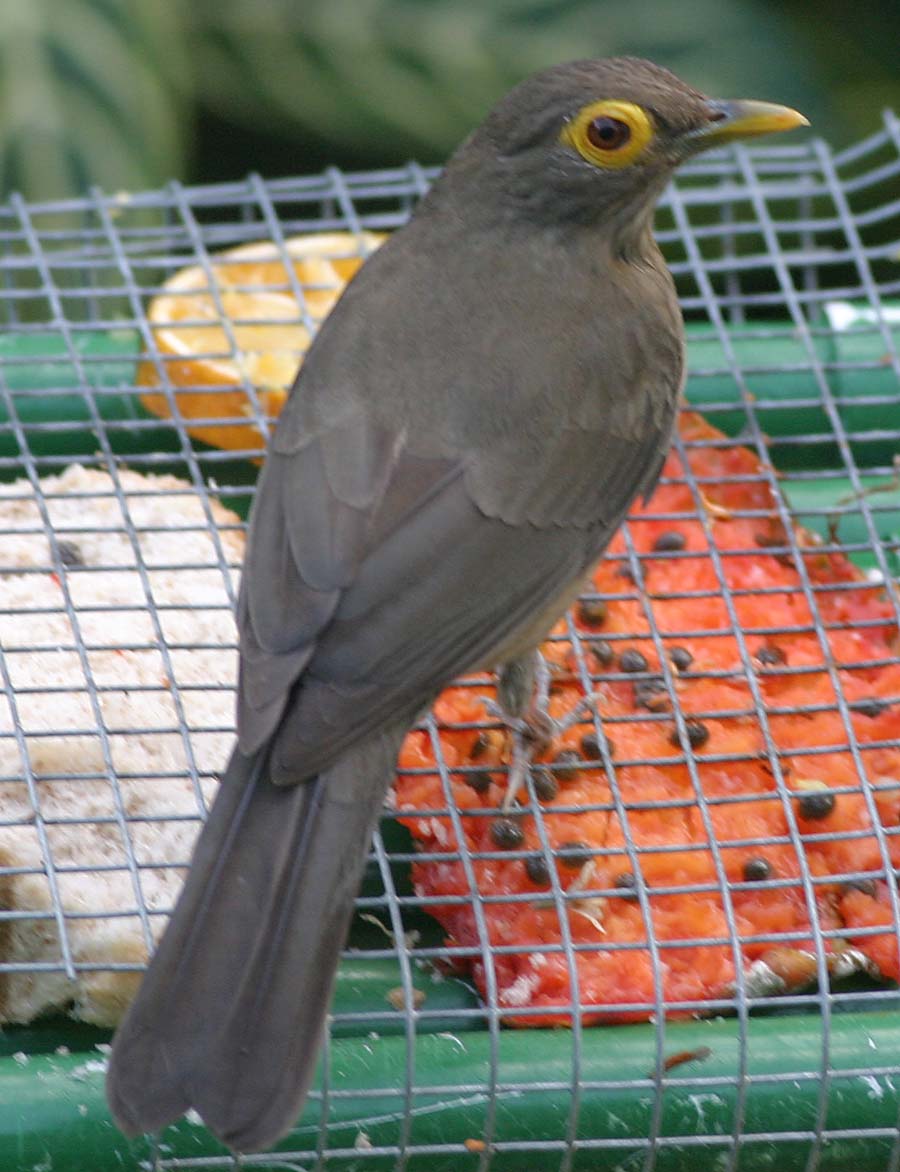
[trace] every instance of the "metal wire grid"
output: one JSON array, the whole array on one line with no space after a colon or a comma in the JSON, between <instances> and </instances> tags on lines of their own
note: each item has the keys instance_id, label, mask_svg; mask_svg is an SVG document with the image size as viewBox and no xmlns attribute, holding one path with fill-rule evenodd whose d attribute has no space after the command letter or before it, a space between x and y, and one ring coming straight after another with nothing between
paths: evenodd
<instances>
[{"instance_id":1,"label":"metal wire grid","mask_svg":"<svg viewBox=\"0 0 900 1172\"><path fill-rule=\"evenodd\" d=\"M144 898L144 879L161 864L138 855L115 764L113 737L167 732L182 744L184 769L140 773L160 783L186 778L200 808L207 773L194 751L198 731L227 738L229 723L199 729L187 712L204 683L180 683L175 657L191 645L168 642L152 576L143 547L149 531L134 523L135 490L123 487L123 471L175 472L192 486L213 544L206 568L219 573L227 603L233 603L235 559L222 540L230 527L214 520L214 494L244 512L253 493L252 450L222 451L192 444L169 372L172 360L145 319L148 300L184 264L201 265L215 294L214 252L240 243L313 231L390 230L403 222L433 175L414 165L400 170L346 176L335 169L309 178L165 190L30 206L15 197L0 212L1 395L8 441L0 451L0 480L27 477L49 555L29 573L56 573L90 707L89 734L101 745L102 767L91 773L37 775L16 708L23 698L2 656L0 674L13 722L0 741L16 744L22 772L1 777L1 785L26 784L44 873L53 899L45 911L0 910L0 923L42 918L55 928L58 955L39 961L0 961L0 975L43 971L78 978L90 973L135 970L134 961L79 961L69 941L78 917L105 918L106 910L65 910L59 889L68 867L56 861L50 838L59 819L43 814L48 782L93 781L109 786L114 808L108 818L122 851L134 901L111 915L139 918L146 943L162 917ZM676 942L731 947L736 971L735 996L678 1007L737 1016L734 1064L729 1073L683 1075L683 1085L713 1112L717 1095L729 1093L734 1108L694 1136L672 1127L666 1107L666 1057L675 1045L660 976L665 944L649 935L656 996L633 1007L654 1014L643 1079L598 1069L591 1050L597 1031L584 1029L574 1004L563 1066L547 1063L547 1075L516 1063L524 1035L500 1027L525 1010L499 1006L494 963L505 948L491 943L462 817L451 800L451 773L433 717L428 723L446 803L431 813L450 818L471 898L481 946L446 948L435 931L411 940L404 927L432 902L402 885L414 852L390 832L378 836L360 911L378 918L391 937L370 937L365 956L395 963L402 1004L402 1084L344 1090L331 1065L342 1031L396 1029L396 1010L336 1011L313 1122L297 1133L297 1151L246 1160L246 1166L304 1167L391 1160L397 1169L443 1158L486 1170L494 1161L567 1170L603 1157L628 1168L666 1167L667 1154L704 1150L722 1170L744 1167L748 1152L769 1147L812 1170L840 1145L883 1141L884 1168L900 1168L897 1124L830 1126L832 1086L864 1077L888 1082L900 1073L897 1062L835 1063L834 1011L896 1004L886 988L829 988L825 942L838 933L817 921L815 889L751 656L702 503L704 480L687 477L701 519L751 694L798 861L814 940L819 989L789 994L779 1004L816 1017L816 1061L761 1075L751 1070L750 1012L772 1005L747 983L728 881L693 753L684 754L697 808L706 832L728 925L728 938ZM661 209L658 236L675 274L692 335L692 392L711 422L739 427L741 442L777 466L785 548L800 576L888 878L894 875L888 846L896 828L880 826L861 749L819 615L818 597L831 587L811 584L792 524L795 516L830 533L823 547L864 561L890 583L900 542L890 502L866 489L889 482L900 441L900 372L895 325L886 302L899 295L900 122L887 114L881 132L837 156L822 143L732 150L694 163L672 188ZM96 682L69 576L104 573L107 566L65 567L50 519L53 498L38 483L75 459L108 473L142 596L132 609L150 614L153 639L129 643L130 650L159 653L167 684L145 689L171 697L175 720L164 729L107 728L102 705L112 686ZM486 1003L433 1008L416 997L422 967L475 952L485 962ZM481 1074L459 1081L435 1078L433 1038L475 1027L488 1039ZM598 1134L585 1102L635 1089L648 1103L639 1135ZM480 1147L420 1138L419 1122L436 1104L450 1101L475 1112ZM814 1087L812 1110L793 1127L768 1128L750 1100L762 1086L783 1094L800 1085ZM562 1104L553 1136L509 1135L503 1117L523 1094ZM391 1139L367 1146L364 1127L350 1144L338 1108L350 1098L379 1110L390 1101ZM640 855L615 778L627 762L612 758L606 728L594 719L629 864L637 874ZM141 350L173 415L169 424L149 417L135 405L134 356ZM152 1157L156 1168L231 1167L230 1157L175 1155L162 1143ZM831 499L790 512L786 499L822 483L836 485ZM663 639L639 590L668 691L676 695ZM570 623L582 689L595 687L584 640ZM828 314L835 303L863 303L852 327L838 331ZM561 913L562 952L577 990L576 946ZM288 265L287 282L300 304L299 322L315 330L303 291ZM544 814L532 791L529 802L545 852L551 850ZM243 381L261 432L267 431L257 390ZM629 565L638 583L645 559L628 540ZM222 314L228 347L212 356L235 356L236 336ZM168 823L194 815L148 814L141 821ZM780 435L772 423L790 415L799 426ZM685 719L676 702L671 716L686 744ZM646 924L651 921L648 892L636 891ZM113 337L122 348L98 351L92 343ZM665 890L701 893L709 889L684 883ZM552 896L560 909L566 898L553 877ZM900 923L895 887L890 884L895 929ZM0 879L30 871L0 866ZM721 636L720 629L682 634Z\"/></svg>"}]
</instances>

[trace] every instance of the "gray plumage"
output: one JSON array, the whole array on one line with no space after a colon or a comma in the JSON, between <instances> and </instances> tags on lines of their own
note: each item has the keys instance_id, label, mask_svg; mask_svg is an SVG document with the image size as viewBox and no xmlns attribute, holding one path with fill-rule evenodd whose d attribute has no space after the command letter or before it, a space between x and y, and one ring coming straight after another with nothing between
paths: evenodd
<instances>
[{"instance_id":1,"label":"gray plumage","mask_svg":"<svg viewBox=\"0 0 900 1172\"><path fill-rule=\"evenodd\" d=\"M414 217L365 264L320 330L277 427L254 504L240 598L239 742L198 845L184 893L115 1043L107 1082L113 1115L126 1133L154 1130L193 1106L217 1135L238 1152L264 1149L292 1126L312 1078L332 984L366 850L403 736L421 708L458 673L523 655L550 628L638 495L652 488L668 447L682 376L682 328L672 282L650 233L653 204L693 135L713 118L708 100L649 62L616 60L559 66L516 87L461 148ZM657 140L639 162L613 171L594 166L560 141L560 130L585 104L604 98L631 100L654 113Z\"/></svg>"},{"instance_id":2,"label":"gray plumage","mask_svg":"<svg viewBox=\"0 0 900 1172\"><path fill-rule=\"evenodd\" d=\"M238 1150L270 1144L296 1118L315 1068L309 1052L317 1047L331 994L334 969L345 937L371 834L377 821L403 731L383 733L343 757L309 784L275 788L266 777L265 750L247 759L235 753L199 842L179 906L154 957L146 989L130 1010L111 1060L108 1094L115 1119L126 1133L157 1130L193 1106L222 1141ZM321 932L296 931L303 922L327 927Z\"/></svg>"}]
</instances>

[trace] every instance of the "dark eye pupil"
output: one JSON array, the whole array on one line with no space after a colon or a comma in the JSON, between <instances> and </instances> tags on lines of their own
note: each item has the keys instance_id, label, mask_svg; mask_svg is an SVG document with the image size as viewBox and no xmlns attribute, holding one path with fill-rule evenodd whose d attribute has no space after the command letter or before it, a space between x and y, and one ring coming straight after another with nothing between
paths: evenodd
<instances>
[{"instance_id":1,"label":"dark eye pupil","mask_svg":"<svg viewBox=\"0 0 900 1172\"><path fill-rule=\"evenodd\" d=\"M591 144L597 149L610 151L619 149L627 143L631 136L631 129L626 123L608 116L600 116L591 121L587 128L587 137Z\"/></svg>"}]
</instances>

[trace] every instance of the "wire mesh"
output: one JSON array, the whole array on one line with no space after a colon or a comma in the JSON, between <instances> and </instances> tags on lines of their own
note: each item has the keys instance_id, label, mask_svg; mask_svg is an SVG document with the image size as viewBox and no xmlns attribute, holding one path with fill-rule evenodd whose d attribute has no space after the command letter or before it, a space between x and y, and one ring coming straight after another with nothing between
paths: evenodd
<instances>
[{"instance_id":1,"label":"wire mesh","mask_svg":"<svg viewBox=\"0 0 900 1172\"><path fill-rule=\"evenodd\" d=\"M246 1157L244 1167L673 1169L694 1158L718 1169L900 1166L894 971L900 916L895 880L899 741L860 734L860 721L900 703L900 694L870 699L847 685L899 667L896 641L866 639L897 626L900 519L896 456L900 446L900 122L888 113L878 134L837 155L819 141L718 152L688 166L661 204L657 234L677 281L689 332L689 400L718 431L682 431L662 486L687 491L678 508L636 509L606 562L604 601L629 607L636 627L592 631L574 615L554 634L578 695L633 687L631 710L586 709L578 726L594 737L577 768L603 783L594 802L542 801L535 772L521 803L534 837L528 846L485 846L473 828L499 816L483 780L504 771L452 753L454 743L498 731L490 712L430 716L419 733L427 761L400 769L399 808L421 779L437 779L415 811L427 850L419 851L391 811L377 837L340 977L317 1091L277 1156ZM285 362L296 364L337 290L326 267L302 272L286 259L291 236L342 231L337 269L404 222L434 175L413 164L397 170L184 188L29 205L15 197L0 211L0 709L0 1017L10 1023L53 1012L48 1034L8 1032L16 1061L51 1045L104 1045L60 1021L63 1013L106 1027L120 1014L173 900L195 834L230 746L236 651L231 613L259 454L284 390L247 361L277 299ZM141 1165L159 1169L233 1166L190 1119L140 1151ZM857 825L803 821L795 762L814 775L838 754L845 765L831 795L861 811ZM786 589L735 575L763 554L790 568L796 619L746 627L747 601L778 603ZM572 881L554 820L586 816L616 828ZM657 596L644 587L664 559L684 573L664 599L708 605L711 620L685 629L660 625ZM758 493L729 516L775 526L766 540L722 547L711 499L724 488ZM603 954L650 975L610 1002L586 982L585 960ZM677 898L716 902L718 927L659 932L658 907ZM790 892L803 922L747 928L745 895ZM554 969L567 995L538 1003L508 975L525 953ZM670 977L680 958L717 955L732 979L678 994ZM150 307L187 266L196 275L178 286L177 329L191 339L192 369ZM879 916L852 928L824 913L840 892L877 890ZM783 743L784 720L836 713L839 743ZM753 748L696 744L696 724L728 718L754 730ZM559 940L502 938L500 920L527 920L541 900L555 918ZM486 874L539 858L547 867L542 889L489 889ZM734 876L734 853L777 849L794 862L787 875ZM696 526L704 547L656 552L641 536L645 525ZM223 269L219 251L272 240L276 270ZM735 661L675 664L672 646L729 639ZM673 768L683 770L679 793L634 795L632 771ZM644 814L692 820L691 841L646 841ZM738 777L761 761L772 782L762 794L710 787L711 774ZM806 661L760 660L760 648L802 635L816 651ZM617 900L637 909L643 932L620 939L603 924ZM726 698L687 712L679 699L686 680L718 686ZM810 530L816 558L848 557L863 575L823 578L811 561ZM754 806L777 803L782 834L754 831ZM774 949L805 965L801 980L773 977ZM729 471L701 461L739 447L756 458ZM663 756L628 750L662 727L672 738ZM440 929L434 913L467 915L467 938ZM622 649L646 649L639 672L623 670ZM720 830L734 810L748 822L736 838ZM837 637L859 637L853 657L836 657ZM785 707L767 689L773 679L793 689ZM611 885L612 863L632 876L632 889ZM445 966L476 971L480 995ZM668 856L681 863L660 880L646 878ZM699 561L711 569L705 585L691 584ZM566 1030L508 1028L565 1021ZM853 604L878 593L880 611ZM832 700L812 694L825 676Z\"/></svg>"}]
</instances>

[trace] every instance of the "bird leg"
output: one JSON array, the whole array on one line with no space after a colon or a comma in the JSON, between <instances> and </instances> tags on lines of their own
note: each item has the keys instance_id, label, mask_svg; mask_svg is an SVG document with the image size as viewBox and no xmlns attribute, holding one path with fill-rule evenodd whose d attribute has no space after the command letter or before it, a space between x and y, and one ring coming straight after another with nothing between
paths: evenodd
<instances>
[{"instance_id":1,"label":"bird leg","mask_svg":"<svg viewBox=\"0 0 900 1172\"><path fill-rule=\"evenodd\" d=\"M523 718L538 688L543 682L549 694L549 673L540 651L535 650L502 665L497 682L497 693L500 704L504 712L515 720Z\"/></svg>"},{"instance_id":2,"label":"bird leg","mask_svg":"<svg viewBox=\"0 0 900 1172\"><path fill-rule=\"evenodd\" d=\"M570 727L583 721L600 693L592 693L585 696L561 719L551 717L548 710L552 675L540 651L536 650L504 664L498 674L496 703L486 698L483 702L489 714L499 720L511 732L512 748L506 790L501 808L505 813L513 808L524 783L533 755L541 752Z\"/></svg>"},{"instance_id":3,"label":"bird leg","mask_svg":"<svg viewBox=\"0 0 900 1172\"><path fill-rule=\"evenodd\" d=\"M523 785L532 755L546 747L556 734L556 724L549 715L548 708L551 674L539 649L503 664L497 683L498 705L487 702L488 709L508 727L512 735L512 758L510 763L506 791L502 805L504 812L512 808Z\"/></svg>"}]
</instances>

